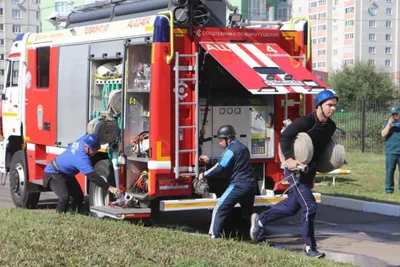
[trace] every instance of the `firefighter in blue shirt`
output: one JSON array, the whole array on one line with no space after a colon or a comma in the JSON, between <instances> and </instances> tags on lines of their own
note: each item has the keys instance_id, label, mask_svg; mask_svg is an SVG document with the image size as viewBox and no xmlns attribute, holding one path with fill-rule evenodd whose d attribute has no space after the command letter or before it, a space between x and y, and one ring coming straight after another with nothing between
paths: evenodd
<instances>
[{"instance_id":1,"label":"firefighter in blue shirt","mask_svg":"<svg viewBox=\"0 0 400 267\"><path fill-rule=\"evenodd\" d=\"M43 186L48 187L58 196L59 200L56 209L57 212L64 212L68 211L70 207L69 204L70 196L72 199L71 210L79 212L84 196L79 184L75 177L79 173L83 174L98 186L108 190L119 198L122 192L117 188L112 186L94 171L90 158L94 156L100 148L100 143L97 135L93 134L85 135L68 146L66 150L50 163L46 167L44 171L44 181Z\"/></svg>"},{"instance_id":2,"label":"firefighter in blue shirt","mask_svg":"<svg viewBox=\"0 0 400 267\"><path fill-rule=\"evenodd\" d=\"M240 203L242 211L242 217L249 220L251 215L257 188L257 184L252 172L252 165L250 159L250 153L247 147L235 139L236 133L234 128L230 125L221 126L216 134L219 139L219 145L226 148L222 155L221 159L211 168L205 172L199 175L199 181L206 180L220 176L222 173L230 175L230 184L224 193L220 198L212 213L212 219L209 233L212 238L218 238L222 237L222 232L225 218L227 217L237 203ZM199 159L207 164L211 161L209 157L205 155L201 155Z\"/></svg>"},{"instance_id":3,"label":"firefighter in blue shirt","mask_svg":"<svg viewBox=\"0 0 400 267\"><path fill-rule=\"evenodd\" d=\"M389 194L393 193L394 189L394 174L396 169L396 165L400 165L400 106L395 106L390 109L391 115L389 119L383 123L383 128L381 134L385 139L385 152L386 170L385 193ZM400 177L398 186L400 190L400 188Z\"/></svg>"}]
</instances>

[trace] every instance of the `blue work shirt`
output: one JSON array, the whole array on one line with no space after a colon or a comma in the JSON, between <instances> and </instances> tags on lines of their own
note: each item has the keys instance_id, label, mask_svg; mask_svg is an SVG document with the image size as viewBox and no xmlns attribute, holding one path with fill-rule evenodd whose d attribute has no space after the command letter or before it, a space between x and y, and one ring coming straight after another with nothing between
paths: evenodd
<instances>
[{"instance_id":1,"label":"blue work shirt","mask_svg":"<svg viewBox=\"0 0 400 267\"><path fill-rule=\"evenodd\" d=\"M86 152L84 148L84 141L88 135L85 135L74 142L67 147L65 151L58 156L55 160L61 172L66 175L72 177L78 174L79 172L85 175L94 172L94 170L91 162L90 157ZM46 166L44 171L47 173L58 173L54 168L51 163Z\"/></svg>"},{"instance_id":2,"label":"blue work shirt","mask_svg":"<svg viewBox=\"0 0 400 267\"><path fill-rule=\"evenodd\" d=\"M400 154L400 122L394 122L391 127L388 134L385 139L385 153L388 154ZM388 123L387 119L383 124L383 128L385 128Z\"/></svg>"},{"instance_id":3,"label":"blue work shirt","mask_svg":"<svg viewBox=\"0 0 400 267\"><path fill-rule=\"evenodd\" d=\"M241 143L237 140L233 140L227 147L223 153L221 158L218 163L204 173L204 177L207 179L209 178L218 176L227 173L230 177L230 184L245 183L255 183L255 179L252 172L252 166L250 158L250 153L247 147Z\"/></svg>"}]
</instances>

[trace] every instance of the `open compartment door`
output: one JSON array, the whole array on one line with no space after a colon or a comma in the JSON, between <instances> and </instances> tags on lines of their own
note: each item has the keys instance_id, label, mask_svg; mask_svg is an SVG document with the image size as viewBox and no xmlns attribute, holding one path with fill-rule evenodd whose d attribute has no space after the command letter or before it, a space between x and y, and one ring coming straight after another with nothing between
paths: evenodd
<instances>
[{"instance_id":1,"label":"open compartment door","mask_svg":"<svg viewBox=\"0 0 400 267\"><path fill-rule=\"evenodd\" d=\"M310 94L316 94L322 90L328 89L326 85L318 79L297 60L292 57L285 51L276 44L228 43L202 42L201 46L212 56L234 77L247 89L253 94L287 94L291 93Z\"/></svg>"}]
</instances>

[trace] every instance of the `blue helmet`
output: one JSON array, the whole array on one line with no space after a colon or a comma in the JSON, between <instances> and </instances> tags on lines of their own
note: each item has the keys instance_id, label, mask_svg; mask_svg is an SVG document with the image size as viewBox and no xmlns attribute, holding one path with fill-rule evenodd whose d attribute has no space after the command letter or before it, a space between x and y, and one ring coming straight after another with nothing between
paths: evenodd
<instances>
[{"instance_id":1,"label":"blue helmet","mask_svg":"<svg viewBox=\"0 0 400 267\"><path fill-rule=\"evenodd\" d=\"M96 134L88 134L84 142L85 145L89 148L94 151L98 151L100 148L101 147L99 139Z\"/></svg>"},{"instance_id":2,"label":"blue helmet","mask_svg":"<svg viewBox=\"0 0 400 267\"><path fill-rule=\"evenodd\" d=\"M315 106L318 107L316 106L320 105L327 100L332 98L336 98L338 102L338 98L335 94L335 93L330 90L324 90L317 94L315 101Z\"/></svg>"},{"instance_id":3,"label":"blue helmet","mask_svg":"<svg viewBox=\"0 0 400 267\"><path fill-rule=\"evenodd\" d=\"M400 114L400 106L394 105L396 106L394 106L389 109L389 113L392 114Z\"/></svg>"}]
</instances>

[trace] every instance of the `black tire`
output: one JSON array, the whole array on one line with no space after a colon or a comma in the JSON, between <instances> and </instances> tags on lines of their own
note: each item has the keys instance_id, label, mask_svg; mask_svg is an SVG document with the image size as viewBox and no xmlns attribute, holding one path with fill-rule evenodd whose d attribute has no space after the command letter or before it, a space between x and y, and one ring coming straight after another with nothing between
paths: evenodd
<instances>
[{"instance_id":1,"label":"black tire","mask_svg":"<svg viewBox=\"0 0 400 267\"><path fill-rule=\"evenodd\" d=\"M90 181L89 190L89 208L92 206L104 206L108 205L109 197L108 190L102 188L98 186L94 183ZM98 161L94 167L95 172L111 184L115 183L114 182L114 177L112 165L110 164L108 159ZM90 215L97 218L102 218L105 216L100 216L96 213L91 212Z\"/></svg>"},{"instance_id":2,"label":"black tire","mask_svg":"<svg viewBox=\"0 0 400 267\"><path fill-rule=\"evenodd\" d=\"M16 207L31 209L35 209L37 206L40 197L40 193L37 186L33 184L28 182L28 174L26 166L26 159L24 151L20 150L13 155L10 166L10 189L11 195L13 202Z\"/></svg>"}]
</instances>

